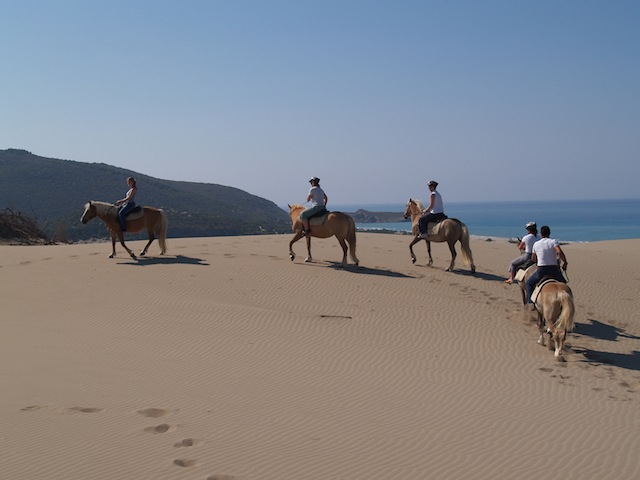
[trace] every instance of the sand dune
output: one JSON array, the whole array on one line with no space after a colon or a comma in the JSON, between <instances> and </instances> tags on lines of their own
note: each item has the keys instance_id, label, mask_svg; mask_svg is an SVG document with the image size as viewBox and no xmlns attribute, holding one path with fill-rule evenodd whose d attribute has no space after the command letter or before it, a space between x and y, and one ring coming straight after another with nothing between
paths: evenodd
<instances>
[{"instance_id":1,"label":"sand dune","mask_svg":"<svg viewBox=\"0 0 640 480\"><path fill-rule=\"evenodd\" d=\"M288 259L289 236L222 237L169 240L168 256L158 257L153 245L147 258L132 260L118 248L118 257L109 260L110 245L0 246L2 315L0 419L1 423L0 479L188 479L217 480L437 479L638 478L640 383L640 273L640 239L567 245L570 282L577 301L576 330L568 338L564 364L555 361L552 353L537 344L537 328L521 304L519 287L503 284L509 262L518 252L506 241L471 240L477 272L474 276L459 260L455 273L444 272L450 260L446 245L433 244L434 267L426 267L426 247L417 244L418 263L411 264L407 236L358 233L359 267L340 268L341 252L335 239L313 240L314 263L304 263L304 242L297 242L295 263ZM145 242L131 242L140 251Z\"/></svg>"}]
</instances>

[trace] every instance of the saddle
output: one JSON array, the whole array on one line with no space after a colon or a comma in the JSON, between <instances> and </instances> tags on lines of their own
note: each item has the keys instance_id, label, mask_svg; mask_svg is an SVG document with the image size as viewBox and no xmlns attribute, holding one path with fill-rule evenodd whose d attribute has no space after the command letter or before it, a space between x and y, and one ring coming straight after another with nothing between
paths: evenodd
<instances>
[{"instance_id":1,"label":"saddle","mask_svg":"<svg viewBox=\"0 0 640 480\"><path fill-rule=\"evenodd\" d=\"M134 220L143 217L144 214L143 207L138 205L135 207L125 215L126 220Z\"/></svg>"},{"instance_id":2,"label":"saddle","mask_svg":"<svg viewBox=\"0 0 640 480\"><path fill-rule=\"evenodd\" d=\"M326 220L329 213L331 213L331 212L325 209L325 210L313 215L309 219L309 225L311 226L315 225L316 226L324 224Z\"/></svg>"},{"instance_id":3,"label":"saddle","mask_svg":"<svg viewBox=\"0 0 640 480\"><path fill-rule=\"evenodd\" d=\"M556 279L548 277L544 277L537 285L532 293L531 299L534 304L536 303L537 299L538 296L543 286L549 283L556 282L561 283L556 280Z\"/></svg>"},{"instance_id":4,"label":"saddle","mask_svg":"<svg viewBox=\"0 0 640 480\"><path fill-rule=\"evenodd\" d=\"M439 229L439 225L445 220L449 218L445 215L443 215L443 217L437 220L432 222L428 222L427 227L427 234L430 236L434 236L438 233Z\"/></svg>"},{"instance_id":5,"label":"saddle","mask_svg":"<svg viewBox=\"0 0 640 480\"><path fill-rule=\"evenodd\" d=\"M524 281L526 274L532 266L536 265L532 260L528 260L527 262L520 267L516 273L515 278L518 282L520 282Z\"/></svg>"}]
</instances>

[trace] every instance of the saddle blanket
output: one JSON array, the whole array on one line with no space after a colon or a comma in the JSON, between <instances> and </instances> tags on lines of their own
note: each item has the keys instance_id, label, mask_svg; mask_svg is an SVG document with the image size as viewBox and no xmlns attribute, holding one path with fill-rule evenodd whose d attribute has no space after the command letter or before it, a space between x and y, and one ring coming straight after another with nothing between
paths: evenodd
<instances>
[{"instance_id":1,"label":"saddle blanket","mask_svg":"<svg viewBox=\"0 0 640 480\"><path fill-rule=\"evenodd\" d=\"M316 225L321 225L326 221L327 217L327 215L331 212L327 211L325 211L322 213L314 216L309 219L309 223L311 226Z\"/></svg>"},{"instance_id":2,"label":"saddle blanket","mask_svg":"<svg viewBox=\"0 0 640 480\"><path fill-rule=\"evenodd\" d=\"M552 282L558 282L558 281L552 278L546 278L537 285L534 290L531 297L532 302L535 304L542 288L545 285Z\"/></svg>"},{"instance_id":3,"label":"saddle blanket","mask_svg":"<svg viewBox=\"0 0 640 480\"><path fill-rule=\"evenodd\" d=\"M528 272L535 267L538 267L534 264L527 267L529 268L523 269L519 269L516 273L515 278L518 282L522 282L525 278L527 273Z\"/></svg>"},{"instance_id":4,"label":"saddle blanket","mask_svg":"<svg viewBox=\"0 0 640 480\"><path fill-rule=\"evenodd\" d=\"M127 221L134 220L140 218L144 216L144 211L142 207L140 206L136 206L136 207L126 214L125 217Z\"/></svg>"}]
</instances>

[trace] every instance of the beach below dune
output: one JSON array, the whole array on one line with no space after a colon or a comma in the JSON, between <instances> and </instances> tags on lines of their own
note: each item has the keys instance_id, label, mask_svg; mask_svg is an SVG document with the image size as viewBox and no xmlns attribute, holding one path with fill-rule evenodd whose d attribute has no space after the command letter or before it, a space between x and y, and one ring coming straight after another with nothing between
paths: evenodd
<instances>
[{"instance_id":1,"label":"beach below dune","mask_svg":"<svg viewBox=\"0 0 640 480\"><path fill-rule=\"evenodd\" d=\"M296 261L288 258L289 235L169 239L167 256L157 256L158 244L151 245L148 257L133 260L117 245L118 257L109 260L110 244L31 246L0 246L2 313L0 420L3 426L0 454L0 479L98 479L354 479L537 478L550 472L565 478L638 478L640 379L639 239L565 245L570 283L576 299L576 330L568 336L563 363L554 360L553 353L537 344L537 326L522 304L519 287L505 284L506 270L518 249L506 240L470 240L477 271L473 276L459 254L455 272L444 272L450 261L446 244L432 244L434 266L427 267L425 245L414 246L418 261L411 264L407 236L358 232L357 253L361 266L340 267L342 253L335 238L312 241L314 263L304 263L304 240L295 243ZM146 242L137 240L129 245L139 252Z\"/></svg>"}]
</instances>

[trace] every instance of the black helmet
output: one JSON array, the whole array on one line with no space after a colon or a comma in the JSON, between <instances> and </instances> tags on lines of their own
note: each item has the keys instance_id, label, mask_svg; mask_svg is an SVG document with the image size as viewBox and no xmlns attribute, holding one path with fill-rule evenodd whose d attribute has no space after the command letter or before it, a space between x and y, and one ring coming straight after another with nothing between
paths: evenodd
<instances>
[{"instance_id":1,"label":"black helmet","mask_svg":"<svg viewBox=\"0 0 640 480\"><path fill-rule=\"evenodd\" d=\"M310 178L309 183L313 183L314 182L319 183L320 181L320 179L319 178L314 176L315 177L311 177L311 180Z\"/></svg>"}]
</instances>

